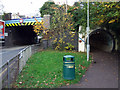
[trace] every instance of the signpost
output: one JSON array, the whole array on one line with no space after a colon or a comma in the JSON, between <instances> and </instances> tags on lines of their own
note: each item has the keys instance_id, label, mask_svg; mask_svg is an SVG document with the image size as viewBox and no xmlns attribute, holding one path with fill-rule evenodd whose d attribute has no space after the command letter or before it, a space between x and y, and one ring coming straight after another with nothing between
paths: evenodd
<instances>
[{"instance_id":1,"label":"signpost","mask_svg":"<svg viewBox=\"0 0 120 90\"><path fill-rule=\"evenodd\" d=\"M21 23L23 23L23 19L22 18L18 21Z\"/></svg>"}]
</instances>

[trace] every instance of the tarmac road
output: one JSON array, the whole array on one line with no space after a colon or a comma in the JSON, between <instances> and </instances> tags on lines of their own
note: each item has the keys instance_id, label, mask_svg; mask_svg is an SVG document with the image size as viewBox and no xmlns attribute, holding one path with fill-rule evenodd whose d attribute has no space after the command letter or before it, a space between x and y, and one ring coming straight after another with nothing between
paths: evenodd
<instances>
[{"instance_id":1,"label":"tarmac road","mask_svg":"<svg viewBox=\"0 0 120 90\"><path fill-rule=\"evenodd\" d=\"M14 57L24 48L26 47L24 46L18 46L20 47L15 47L2 49L0 51L0 59L3 59L1 60L0 60L2 64L2 65L6 63L6 62Z\"/></svg>"},{"instance_id":2,"label":"tarmac road","mask_svg":"<svg viewBox=\"0 0 120 90\"><path fill-rule=\"evenodd\" d=\"M120 54L116 53L110 53L104 52L97 50L99 51L93 51L92 54L94 62L92 62L92 63L88 70L85 74L85 76L81 79L79 83L72 85L60 87L63 88L112 88L115 90L117 90L114 88L118 88L119 87L118 82L118 60L120 60Z\"/></svg>"}]
</instances>

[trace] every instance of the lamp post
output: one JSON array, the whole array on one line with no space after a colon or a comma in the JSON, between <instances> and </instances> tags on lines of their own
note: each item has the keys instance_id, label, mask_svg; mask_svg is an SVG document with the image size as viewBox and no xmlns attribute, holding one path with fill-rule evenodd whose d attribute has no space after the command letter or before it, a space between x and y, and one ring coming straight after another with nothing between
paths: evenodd
<instances>
[{"instance_id":1,"label":"lamp post","mask_svg":"<svg viewBox=\"0 0 120 90\"><path fill-rule=\"evenodd\" d=\"M87 61L89 61L89 54L90 50L89 39L89 29L90 31L89 22L89 0L87 0L87 29L86 27L87 34Z\"/></svg>"},{"instance_id":2,"label":"lamp post","mask_svg":"<svg viewBox=\"0 0 120 90\"><path fill-rule=\"evenodd\" d=\"M67 0L66 1L66 15L67 13Z\"/></svg>"}]
</instances>

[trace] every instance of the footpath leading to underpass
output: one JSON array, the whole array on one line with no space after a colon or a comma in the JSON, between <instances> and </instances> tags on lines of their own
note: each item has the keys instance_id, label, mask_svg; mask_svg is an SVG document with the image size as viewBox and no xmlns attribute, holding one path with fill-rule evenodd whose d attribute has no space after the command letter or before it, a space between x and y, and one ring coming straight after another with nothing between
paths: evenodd
<instances>
[{"instance_id":1,"label":"footpath leading to underpass","mask_svg":"<svg viewBox=\"0 0 120 90\"><path fill-rule=\"evenodd\" d=\"M120 60L120 55L117 53L110 53L99 51L94 51L92 52L93 60L94 60L88 70L85 75L80 81L79 83L72 85L68 86L64 86L61 88L118 88L118 60Z\"/></svg>"}]
</instances>

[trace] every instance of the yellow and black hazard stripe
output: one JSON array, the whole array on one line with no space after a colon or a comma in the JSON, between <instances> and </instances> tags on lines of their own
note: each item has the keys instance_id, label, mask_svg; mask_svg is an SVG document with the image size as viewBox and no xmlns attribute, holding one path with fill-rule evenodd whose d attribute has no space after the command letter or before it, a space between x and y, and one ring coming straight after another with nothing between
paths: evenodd
<instances>
[{"instance_id":1,"label":"yellow and black hazard stripe","mask_svg":"<svg viewBox=\"0 0 120 90\"><path fill-rule=\"evenodd\" d=\"M5 24L6 27L19 26L23 26L36 25L38 23L36 22L27 22L25 23L17 23Z\"/></svg>"}]
</instances>

